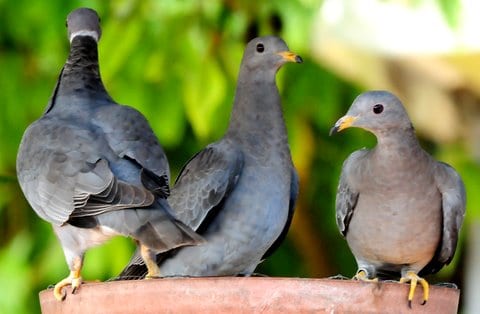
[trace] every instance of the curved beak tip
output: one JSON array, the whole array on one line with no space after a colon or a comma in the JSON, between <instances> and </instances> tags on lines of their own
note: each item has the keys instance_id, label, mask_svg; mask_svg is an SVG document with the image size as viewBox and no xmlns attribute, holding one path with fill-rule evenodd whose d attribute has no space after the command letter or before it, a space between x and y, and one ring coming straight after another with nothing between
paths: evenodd
<instances>
[{"instance_id":1,"label":"curved beak tip","mask_svg":"<svg viewBox=\"0 0 480 314\"><path fill-rule=\"evenodd\" d=\"M298 55L290 51L282 51L284 52L279 52L278 55L280 55L285 61L297 63L302 63L303 61L303 59Z\"/></svg>"},{"instance_id":2,"label":"curved beak tip","mask_svg":"<svg viewBox=\"0 0 480 314\"><path fill-rule=\"evenodd\" d=\"M335 134L347 128L351 127L357 118L356 116L352 116L346 115L338 120L332 128L330 129L329 134L330 136Z\"/></svg>"},{"instance_id":3,"label":"curved beak tip","mask_svg":"<svg viewBox=\"0 0 480 314\"><path fill-rule=\"evenodd\" d=\"M329 136L331 136L339 132L338 129L339 129L338 126L333 126L330 130L329 132Z\"/></svg>"}]
</instances>

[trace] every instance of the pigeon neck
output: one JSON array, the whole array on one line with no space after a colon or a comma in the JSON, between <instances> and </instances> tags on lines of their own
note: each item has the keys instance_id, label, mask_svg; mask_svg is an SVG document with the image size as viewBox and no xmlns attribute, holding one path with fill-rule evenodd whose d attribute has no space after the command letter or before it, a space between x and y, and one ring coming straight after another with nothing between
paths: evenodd
<instances>
[{"instance_id":1,"label":"pigeon neck","mask_svg":"<svg viewBox=\"0 0 480 314\"><path fill-rule=\"evenodd\" d=\"M264 77L266 73L261 73L262 77L256 77L251 75L245 80L244 75L240 75L237 85L234 102L229 127L229 132L235 132L239 131L249 133L256 133L260 132L278 134L286 134L284 119L280 104L281 100L277 86L274 79L267 81ZM275 77L274 72L271 76Z\"/></svg>"},{"instance_id":2,"label":"pigeon neck","mask_svg":"<svg viewBox=\"0 0 480 314\"><path fill-rule=\"evenodd\" d=\"M416 148L420 146L416 137L413 127L410 128L406 129L385 130L381 132L377 132L376 135L378 143L375 149L375 153L382 157L387 159L400 157L402 159L406 157L413 152L417 152Z\"/></svg>"},{"instance_id":3,"label":"pigeon neck","mask_svg":"<svg viewBox=\"0 0 480 314\"><path fill-rule=\"evenodd\" d=\"M397 184L404 184L405 181L418 180L418 174L428 167L432 161L431 157L422 149L415 136L413 128L406 130L390 130L390 134L383 136L377 136L378 143L373 150L372 150L366 166L371 175L377 178L375 181L377 186L394 186ZM432 183L427 175L425 178L430 185Z\"/></svg>"},{"instance_id":4,"label":"pigeon neck","mask_svg":"<svg viewBox=\"0 0 480 314\"><path fill-rule=\"evenodd\" d=\"M75 36L72 41L69 55L61 75L57 92L57 96L61 96L66 95L70 96L74 94L79 97L89 98L94 97L98 100L104 99L111 102L111 99L106 90L101 79L100 74L98 60L98 52L97 43L94 38L87 36Z\"/></svg>"}]
</instances>

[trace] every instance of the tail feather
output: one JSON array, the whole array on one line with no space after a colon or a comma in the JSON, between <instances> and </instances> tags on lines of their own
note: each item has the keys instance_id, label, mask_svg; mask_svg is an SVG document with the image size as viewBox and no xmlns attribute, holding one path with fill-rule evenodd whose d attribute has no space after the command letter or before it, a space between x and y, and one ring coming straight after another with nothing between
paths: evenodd
<instances>
[{"instance_id":1,"label":"tail feather","mask_svg":"<svg viewBox=\"0 0 480 314\"><path fill-rule=\"evenodd\" d=\"M151 207L136 209L127 209L104 213L96 217L99 225L108 227L122 234L130 236L139 242L156 252L157 254L162 253L167 254L171 251L179 247L196 245L206 242L202 237L183 223L173 218L169 213L169 206L167 201L163 199L158 199ZM137 249L129 264L136 265L141 265L140 269L134 271L135 276L144 276L146 273L146 267Z\"/></svg>"},{"instance_id":2,"label":"tail feather","mask_svg":"<svg viewBox=\"0 0 480 314\"><path fill-rule=\"evenodd\" d=\"M148 271L146 266L142 258L140 253L140 249L137 247L136 251L132 256L126 267L122 271L116 279L120 280L141 279L145 277Z\"/></svg>"},{"instance_id":3,"label":"tail feather","mask_svg":"<svg viewBox=\"0 0 480 314\"><path fill-rule=\"evenodd\" d=\"M146 246L159 253L165 252L178 247L190 245L197 245L204 242L203 238L181 222L165 215L164 217L157 217L159 218L147 222L136 229L132 235L133 237Z\"/></svg>"},{"instance_id":4,"label":"tail feather","mask_svg":"<svg viewBox=\"0 0 480 314\"><path fill-rule=\"evenodd\" d=\"M177 231L176 235L177 237L172 236L172 232L168 238L164 234L166 229L164 223L160 224L154 221L140 228L138 238L140 242L152 248L157 251L157 264L160 265L162 261L170 257L176 253L180 247L185 246L198 245L204 243L205 240L182 222L175 220L174 223ZM118 277L119 280L134 279L140 279L144 278L148 271L148 270L141 256L139 248L137 248L130 261ZM146 242L153 239L157 239L152 243ZM158 225L161 225L160 229L157 229Z\"/></svg>"}]
</instances>

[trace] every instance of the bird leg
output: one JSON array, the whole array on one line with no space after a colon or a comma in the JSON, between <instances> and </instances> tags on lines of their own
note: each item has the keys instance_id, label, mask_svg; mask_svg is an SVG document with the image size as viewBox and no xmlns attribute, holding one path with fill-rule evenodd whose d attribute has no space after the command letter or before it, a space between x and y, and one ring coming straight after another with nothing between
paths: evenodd
<instances>
[{"instance_id":1,"label":"bird leg","mask_svg":"<svg viewBox=\"0 0 480 314\"><path fill-rule=\"evenodd\" d=\"M147 275L146 273L145 279L149 279L156 278L160 277L160 270L156 262L156 253L149 248L142 244L140 244L141 255L143 259L148 270Z\"/></svg>"},{"instance_id":2,"label":"bird leg","mask_svg":"<svg viewBox=\"0 0 480 314\"><path fill-rule=\"evenodd\" d=\"M56 284L54 288L54 295L57 300L61 301L65 300L67 293L63 288L69 285L73 286L72 287L72 293L73 295L82 283L81 270L83 263L83 258L81 257L74 258L69 276L65 278Z\"/></svg>"},{"instance_id":3,"label":"bird leg","mask_svg":"<svg viewBox=\"0 0 480 314\"><path fill-rule=\"evenodd\" d=\"M362 269L359 269L356 274L352 279L367 282L378 282L378 278L369 279L366 271Z\"/></svg>"},{"instance_id":4,"label":"bird leg","mask_svg":"<svg viewBox=\"0 0 480 314\"><path fill-rule=\"evenodd\" d=\"M429 296L429 286L428 282L424 279L418 276L415 272L411 271L407 271L405 275L400 279L400 283L403 283L410 282L410 288L408 296L408 305L411 309L412 307L412 302L417 284L417 282L421 284L423 288L424 294L422 305L425 305L428 300Z\"/></svg>"}]
</instances>

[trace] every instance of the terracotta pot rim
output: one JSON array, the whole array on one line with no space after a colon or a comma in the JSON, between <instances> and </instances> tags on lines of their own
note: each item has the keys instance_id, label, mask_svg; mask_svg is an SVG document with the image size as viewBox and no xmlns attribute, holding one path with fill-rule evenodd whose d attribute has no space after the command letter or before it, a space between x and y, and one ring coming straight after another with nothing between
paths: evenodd
<instances>
[{"instance_id":1,"label":"terracotta pot rim","mask_svg":"<svg viewBox=\"0 0 480 314\"><path fill-rule=\"evenodd\" d=\"M125 280L84 283L76 294L68 294L66 301L60 302L54 299L52 288L39 292L42 313L154 313L158 311L176 313L246 313L257 312L268 313L289 312L293 313L306 312L322 313L327 312L346 313L350 312L391 313L405 312L412 313L457 313L460 292L458 288L434 285L430 285L430 298L426 305L422 307L423 288L418 285L412 304L412 309L408 309L407 300L409 284L401 284L397 282L385 281L374 283L351 280L325 278L277 277L171 277L145 280Z\"/></svg>"}]
</instances>

